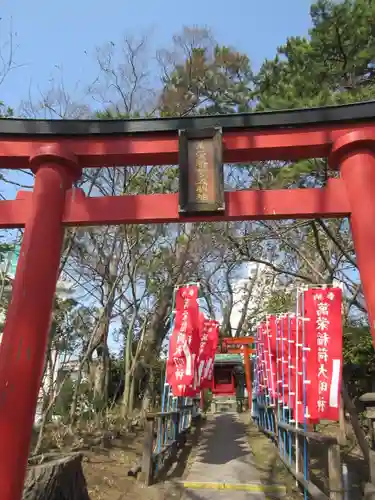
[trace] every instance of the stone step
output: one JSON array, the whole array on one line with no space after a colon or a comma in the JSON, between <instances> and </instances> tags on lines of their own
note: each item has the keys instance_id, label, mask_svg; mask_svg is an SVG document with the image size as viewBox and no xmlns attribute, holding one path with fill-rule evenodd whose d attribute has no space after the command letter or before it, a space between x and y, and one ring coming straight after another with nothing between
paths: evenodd
<instances>
[{"instance_id":1,"label":"stone step","mask_svg":"<svg viewBox=\"0 0 375 500\"><path fill-rule=\"evenodd\" d=\"M189 491L193 491L196 495L198 491L201 498L260 498L285 498L286 494L286 488L282 485L269 485L256 482L243 484L239 483L209 482L192 482L186 481L182 483L184 490Z\"/></svg>"},{"instance_id":2,"label":"stone step","mask_svg":"<svg viewBox=\"0 0 375 500\"><path fill-rule=\"evenodd\" d=\"M244 491L217 490L196 490L186 489L186 490L183 496L183 500L263 500L266 498L263 493L252 493Z\"/></svg>"}]
</instances>

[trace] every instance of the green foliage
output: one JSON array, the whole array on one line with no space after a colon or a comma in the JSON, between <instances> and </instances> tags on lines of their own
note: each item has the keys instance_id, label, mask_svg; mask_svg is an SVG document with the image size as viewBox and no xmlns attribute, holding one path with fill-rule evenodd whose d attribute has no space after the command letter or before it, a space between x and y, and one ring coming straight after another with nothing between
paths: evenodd
<instances>
[{"instance_id":1,"label":"green foliage","mask_svg":"<svg viewBox=\"0 0 375 500\"><path fill-rule=\"evenodd\" d=\"M108 391L108 399L109 403L118 401L121 396L122 396L124 388L124 363L123 359L111 357L109 378Z\"/></svg>"},{"instance_id":2,"label":"green foliage","mask_svg":"<svg viewBox=\"0 0 375 500\"><path fill-rule=\"evenodd\" d=\"M80 306L74 298L61 298L55 295L52 317L50 336L51 347L56 350L62 355L72 355L84 344L88 336L94 320L93 311L85 306Z\"/></svg>"},{"instance_id":3,"label":"green foliage","mask_svg":"<svg viewBox=\"0 0 375 500\"><path fill-rule=\"evenodd\" d=\"M0 243L0 263L4 262L9 257L9 253L14 249L14 245L6 243Z\"/></svg>"},{"instance_id":4,"label":"green foliage","mask_svg":"<svg viewBox=\"0 0 375 500\"><path fill-rule=\"evenodd\" d=\"M90 419L96 413L102 412L105 408L118 400L122 394L124 386L124 365L122 360L111 356L108 390L108 400L104 402L103 398L94 395L93 389L87 380L81 381L78 392L78 399L76 412L76 416L82 419ZM69 376L64 379L58 396L54 405L53 413L65 419L69 417L76 383L74 377Z\"/></svg>"},{"instance_id":5,"label":"green foliage","mask_svg":"<svg viewBox=\"0 0 375 500\"><path fill-rule=\"evenodd\" d=\"M339 2L328 0L320 0L311 6L310 10L312 25L308 37L288 37L286 43L279 47L274 59L265 61L255 79L255 97L257 110L300 108L337 104L346 104L375 99L375 3L368 0L346 0ZM323 185L328 175L325 161L317 161L303 160L279 169L272 187Z\"/></svg>"},{"instance_id":6,"label":"green foliage","mask_svg":"<svg viewBox=\"0 0 375 500\"><path fill-rule=\"evenodd\" d=\"M11 118L14 116L14 112L12 108L8 106L7 107L3 101L0 101L0 118Z\"/></svg>"},{"instance_id":7,"label":"green foliage","mask_svg":"<svg viewBox=\"0 0 375 500\"><path fill-rule=\"evenodd\" d=\"M65 417L69 415L70 406L72 401L74 389L74 383L70 376L64 382L61 388L61 390L56 400L54 407L53 413L58 416Z\"/></svg>"},{"instance_id":8,"label":"green foliage","mask_svg":"<svg viewBox=\"0 0 375 500\"><path fill-rule=\"evenodd\" d=\"M64 381L59 394L56 400L53 411L54 415L61 416L64 420L69 417L76 383L69 375ZM93 392L90 386L87 382L81 382L79 387L76 411L76 416L83 420L91 418L93 416L95 408L95 404L93 401Z\"/></svg>"},{"instance_id":9,"label":"green foliage","mask_svg":"<svg viewBox=\"0 0 375 500\"><path fill-rule=\"evenodd\" d=\"M355 322L344 327L343 350L344 365L343 370L343 377L346 382L348 390L354 400L366 392L373 392L375 381L375 355L372 338L368 325L356 324Z\"/></svg>"},{"instance_id":10,"label":"green foliage","mask_svg":"<svg viewBox=\"0 0 375 500\"><path fill-rule=\"evenodd\" d=\"M309 37L289 37L284 45L278 47L276 57L272 60L266 60L256 78L257 109L273 109L307 107L339 103L341 104L371 99L375 97L375 3L367 0L345 0L340 3L328 0L320 0L311 6L312 27L309 31Z\"/></svg>"},{"instance_id":11,"label":"green foliage","mask_svg":"<svg viewBox=\"0 0 375 500\"><path fill-rule=\"evenodd\" d=\"M270 294L267 305L267 314L281 314L293 310L294 306L294 294L288 293L285 291L275 291Z\"/></svg>"},{"instance_id":12,"label":"green foliage","mask_svg":"<svg viewBox=\"0 0 375 500\"><path fill-rule=\"evenodd\" d=\"M363 326L349 325L344 328L344 348L343 352L344 358L344 362L348 365L352 365L363 368L365 372L370 373L375 372L375 353L371 334L368 326Z\"/></svg>"},{"instance_id":13,"label":"green foliage","mask_svg":"<svg viewBox=\"0 0 375 500\"><path fill-rule=\"evenodd\" d=\"M213 114L243 112L250 110L252 94L251 90L253 75L248 56L234 51L228 47L216 45L213 49L202 44L192 48L190 53L183 62L176 64L172 73L163 78L164 87L161 99L161 116L185 115L190 113L199 114Z\"/></svg>"},{"instance_id":14,"label":"green foliage","mask_svg":"<svg viewBox=\"0 0 375 500\"><path fill-rule=\"evenodd\" d=\"M139 112L127 113L119 113L118 111L111 109L108 108L103 111L98 111L94 114L97 119L110 120L119 120L134 119L141 118L141 116Z\"/></svg>"}]
</instances>

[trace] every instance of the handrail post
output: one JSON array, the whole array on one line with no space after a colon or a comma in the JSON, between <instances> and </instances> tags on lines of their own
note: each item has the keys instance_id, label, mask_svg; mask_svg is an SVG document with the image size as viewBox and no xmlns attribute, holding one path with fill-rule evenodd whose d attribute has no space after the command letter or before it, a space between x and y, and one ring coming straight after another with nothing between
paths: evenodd
<instances>
[{"instance_id":1,"label":"handrail post","mask_svg":"<svg viewBox=\"0 0 375 500\"><path fill-rule=\"evenodd\" d=\"M173 440L177 442L179 435L179 428L180 416L180 412L178 411L174 412L173 412L172 416L173 434Z\"/></svg>"},{"instance_id":2,"label":"handrail post","mask_svg":"<svg viewBox=\"0 0 375 500\"><path fill-rule=\"evenodd\" d=\"M146 419L145 428L145 434L143 447L142 464L142 478L147 486L151 485L153 478L153 472L154 468L153 463L153 448L154 440L155 422L155 418Z\"/></svg>"},{"instance_id":3,"label":"handrail post","mask_svg":"<svg viewBox=\"0 0 375 500\"><path fill-rule=\"evenodd\" d=\"M375 393L364 393L359 399L365 406L365 414L368 420L369 424L371 440L372 441L371 446L374 447L375 435ZM366 451L368 456L366 457L362 448L362 451L364 455L368 462L370 475L369 481L366 485L365 494L365 498L370 500L375 500L375 454L374 450L370 448L364 439L364 444L368 448L364 451ZM351 414L355 414L352 410ZM363 433L361 427L360 429ZM357 438L358 431L356 435Z\"/></svg>"},{"instance_id":4,"label":"handrail post","mask_svg":"<svg viewBox=\"0 0 375 500\"><path fill-rule=\"evenodd\" d=\"M341 473L341 465L340 446L337 444L330 444L328 450L328 470L329 480L330 500L343 500L343 493Z\"/></svg>"},{"instance_id":5,"label":"handrail post","mask_svg":"<svg viewBox=\"0 0 375 500\"><path fill-rule=\"evenodd\" d=\"M298 441L298 448L296 445L296 472L298 472L303 475L304 473L304 452L303 454L304 446L304 440L307 438L302 434L296 434L296 444Z\"/></svg>"}]
</instances>

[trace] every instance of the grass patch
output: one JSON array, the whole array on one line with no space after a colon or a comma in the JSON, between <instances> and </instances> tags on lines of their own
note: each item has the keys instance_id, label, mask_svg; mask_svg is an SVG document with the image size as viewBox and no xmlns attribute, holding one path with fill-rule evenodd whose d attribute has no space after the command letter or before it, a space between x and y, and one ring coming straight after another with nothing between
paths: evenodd
<instances>
[{"instance_id":1,"label":"grass patch","mask_svg":"<svg viewBox=\"0 0 375 500\"><path fill-rule=\"evenodd\" d=\"M287 492L286 498L293 500L301 500L303 496L298 488L294 479L280 460L278 450L273 442L258 430L257 426L249 418L244 416L248 421L246 422L248 431L247 432L250 448L254 458L254 462L259 472L261 480L265 485L276 484L281 484L285 485Z\"/></svg>"}]
</instances>

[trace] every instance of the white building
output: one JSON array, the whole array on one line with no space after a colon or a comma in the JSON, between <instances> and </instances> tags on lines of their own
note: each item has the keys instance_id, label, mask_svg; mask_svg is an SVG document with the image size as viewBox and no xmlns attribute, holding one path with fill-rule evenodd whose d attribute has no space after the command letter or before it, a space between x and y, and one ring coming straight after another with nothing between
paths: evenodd
<instances>
[{"instance_id":1,"label":"white building","mask_svg":"<svg viewBox=\"0 0 375 500\"><path fill-rule=\"evenodd\" d=\"M8 255L0 265L0 275L2 279L8 282L3 291L4 295L10 297L12 290L12 283L15 277L16 269L20 251L20 246L18 246L12 251ZM41 413L41 401L43 397L43 393L48 393L50 384L56 384L59 372L61 369L61 362L57 352L53 351L51 354L52 360L52 373L49 373L50 369L48 366L47 371L43 379L43 385L41 388L35 418L35 422L39 421ZM56 294L58 298L65 299L71 296L74 292L74 284L67 276L62 274L61 278L57 281ZM1 327L0 332L0 342L1 344L2 332L2 327L5 321L7 312L5 308L0 308L0 323Z\"/></svg>"},{"instance_id":2,"label":"white building","mask_svg":"<svg viewBox=\"0 0 375 500\"><path fill-rule=\"evenodd\" d=\"M275 276L271 269L264 264L248 263L246 271L247 277L236 281L232 284L233 292L233 305L230 317L231 329L232 336L236 336L241 320L245 313L245 321L241 332L238 332L243 336L249 335L254 332L252 330L259 321L265 316L266 312L267 304L272 292L276 290L280 287L279 282L275 280Z\"/></svg>"},{"instance_id":3,"label":"white building","mask_svg":"<svg viewBox=\"0 0 375 500\"><path fill-rule=\"evenodd\" d=\"M3 289L3 293L9 296L11 295L12 283L15 277L16 269L20 251L20 247L18 244L13 251L9 252L8 256L0 265L0 275L3 281L6 279L10 284ZM65 299L71 296L73 292L74 283L62 272L57 284L56 289L56 296L62 299ZM0 326L5 322L6 314L6 310L0 308ZM0 343L2 333L0 329Z\"/></svg>"},{"instance_id":4,"label":"white building","mask_svg":"<svg viewBox=\"0 0 375 500\"><path fill-rule=\"evenodd\" d=\"M292 283L288 285L281 284L270 267L264 264L248 263L247 268L245 272L248 277L237 280L232 284L233 294L233 305L230 317L231 329L232 337L238 333L242 336L250 335L254 333L255 326L264 318L267 313L268 302L273 292L281 291L287 294L296 291L296 285ZM246 317L245 324L241 332L237 332L246 306ZM338 280L334 279L332 285L340 288L344 290L343 283Z\"/></svg>"}]
</instances>

